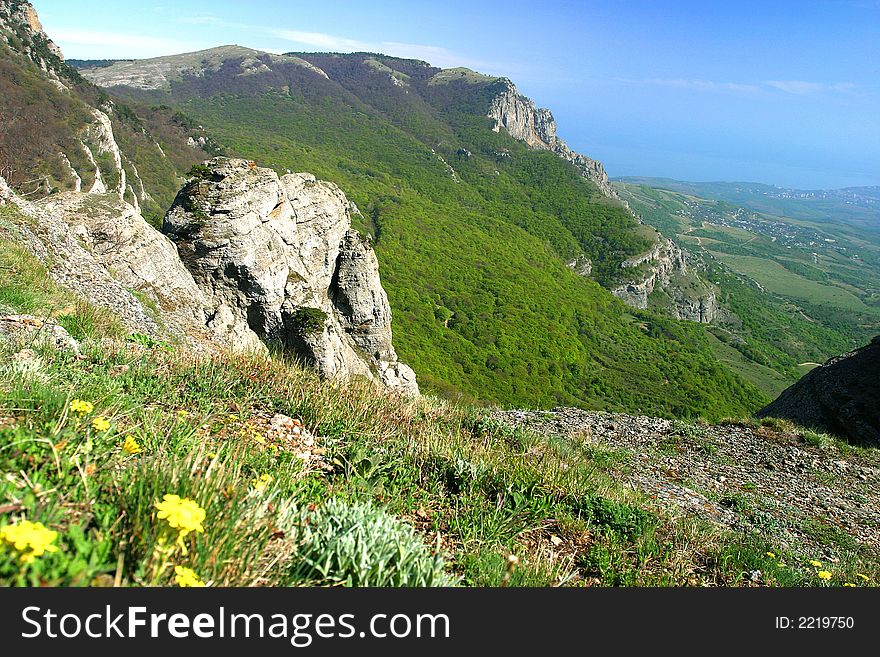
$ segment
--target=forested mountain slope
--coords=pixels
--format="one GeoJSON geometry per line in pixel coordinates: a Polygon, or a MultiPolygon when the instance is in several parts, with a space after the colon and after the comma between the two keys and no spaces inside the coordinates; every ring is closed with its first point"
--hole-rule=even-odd
{"type": "Polygon", "coordinates": [[[83,69],[84,73],[116,94],[140,103],[167,105],[192,117],[231,152],[280,170],[306,170],[338,184],[360,209],[359,227],[372,232],[394,315],[396,341],[402,357],[414,367],[425,389],[484,402],[531,406],[569,404],[590,408],[639,410],[658,414],[718,416],[752,411],[764,396],[716,361],[700,328],[628,309],[596,283],[611,287],[623,277],[621,262],[652,247],[653,231],[638,224],[628,210],[567,161],[546,150],[535,150],[494,127],[487,115],[491,102],[510,82],[462,70],[443,71],[422,62],[366,53],[272,55],[229,46],[193,54],[83,69]],[[590,261],[591,276],[582,276],[567,265],[590,261]]]}

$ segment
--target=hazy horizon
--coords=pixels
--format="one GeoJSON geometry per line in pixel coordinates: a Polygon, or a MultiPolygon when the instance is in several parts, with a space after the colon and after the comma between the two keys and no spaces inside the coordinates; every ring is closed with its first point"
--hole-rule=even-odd
{"type": "Polygon", "coordinates": [[[547,2],[538,11],[533,4],[514,1],[500,5],[451,1],[440,7],[386,1],[379,7],[345,2],[320,5],[274,0],[256,0],[244,8],[238,2],[196,0],[181,8],[124,1],[95,0],[88,11],[62,0],[33,1],[47,32],[71,59],[143,58],[191,51],[232,43],[272,52],[303,51],[369,51],[424,60],[441,67],[464,66],[486,73],[510,77],[523,93],[554,112],[561,136],[573,148],[603,162],[610,176],[664,177],[687,181],[748,181],[806,190],[880,185],[880,91],[877,63],[880,59],[880,3],[875,0],[839,0],[705,5],[697,2],[629,2],[625,6],[594,2],[547,2]]]}

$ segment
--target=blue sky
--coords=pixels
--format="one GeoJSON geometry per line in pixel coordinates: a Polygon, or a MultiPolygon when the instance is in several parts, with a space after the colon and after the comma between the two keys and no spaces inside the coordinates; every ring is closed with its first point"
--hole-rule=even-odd
{"type": "Polygon", "coordinates": [[[522,92],[555,112],[561,136],[575,149],[604,162],[610,175],[662,176],[690,180],[746,180],[803,188],[880,185],[880,0],[768,0],[761,2],[690,0],[495,2],[447,0],[441,3],[271,0],[162,2],[114,0],[90,0],[88,6],[67,0],[33,0],[46,30],[71,58],[151,57],[232,43],[272,51],[374,51],[426,60],[437,66],[463,66],[512,78],[522,92]]]}

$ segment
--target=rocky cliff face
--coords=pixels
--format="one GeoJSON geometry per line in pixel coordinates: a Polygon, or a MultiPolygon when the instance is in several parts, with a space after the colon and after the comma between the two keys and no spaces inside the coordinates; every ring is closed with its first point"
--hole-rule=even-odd
{"type": "Polygon", "coordinates": [[[46,73],[57,81],[58,77],[57,72],[58,66],[64,59],[61,49],[47,36],[42,27],[36,11],[30,3],[19,0],[0,0],[0,39],[7,43],[12,39],[16,39],[23,52],[46,73]]]}
{"type": "Polygon", "coordinates": [[[0,204],[12,203],[25,219],[0,229],[40,259],[58,283],[97,305],[111,309],[130,330],[164,340],[172,336],[194,350],[266,350],[266,343],[275,343],[316,367],[322,375],[343,379],[359,375],[406,394],[419,394],[414,372],[398,359],[392,343],[390,306],[379,278],[377,259],[369,241],[350,228],[349,202],[337,187],[306,174],[290,174],[280,179],[273,171],[256,167],[245,160],[213,159],[184,187],[166,218],[163,235],[146,222],[135,208],[115,194],[66,192],[32,203],[19,198],[0,177],[0,204]]]}
{"type": "Polygon", "coordinates": [[[686,261],[680,249],[669,240],[660,239],[650,251],[622,262],[622,269],[633,271],[633,279],[612,289],[612,293],[629,305],[641,309],[647,309],[649,295],[654,291],[655,287],[668,287],[672,276],[676,273],[684,274],[687,270],[686,261]]]}
{"type": "MultiPolygon", "coordinates": [[[[710,286],[703,281],[693,272],[687,272],[686,253],[674,243],[658,235],[654,247],[645,253],[625,261],[621,266],[630,274],[624,276],[625,282],[613,288],[611,292],[630,306],[642,309],[648,308],[650,295],[656,287],[666,292],[670,299],[666,312],[675,318],[709,324],[717,318],[719,311],[716,297],[710,286]],[[677,285],[676,282],[683,278],[689,279],[689,288],[699,288],[698,294],[677,285]]],[[[571,163],[606,196],[623,204],[640,224],[641,220],[618,195],[613,188],[601,163],[570,149],[564,141],[557,136],[557,126],[550,110],[536,107],[532,100],[519,94],[514,84],[508,79],[502,79],[502,91],[493,98],[487,116],[494,121],[494,131],[503,129],[514,138],[524,142],[532,148],[551,151],[571,163]]],[[[570,267],[581,275],[589,276],[592,270],[591,263],[582,256],[568,263],[570,267]]]]}
{"type": "Polygon", "coordinates": [[[880,447],[880,357],[880,336],[876,336],[869,345],[850,353],[832,359],[811,371],[758,413],[758,417],[776,417],[790,420],[802,426],[814,428],[841,436],[853,442],[880,447]]]}
{"type": "Polygon", "coordinates": [[[348,200],[334,184],[318,181],[309,174],[289,174],[280,178],[272,170],[260,168],[244,160],[214,158],[202,168],[200,176],[184,186],[166,217],[162,231],[176,243],[182,260],[208,301],[208,328],[241,348],[258,348],[265,342],[277,344],[317,367],[326,376],[365,376],[412,394],[418,390],[411,368],[399,362],[391,341],[391,310],[379,279],[377,258],[369,242],[351,229],[348,200]]]}
{"type": "Polygon", "coordinates": [[[719,306],[715,292],[709,291],[707,293],[695,299],[687,296],[674,297],[675,309],[675,316],[677,319],[690,321],[707,324],[715,322],[722,314],[722,310],[719,306]]]}
{"type": "Polygon", "coordinates": [[[672,241],[660,236],[652,249],[638,256],[626,260],[622,265],[623,269],[634,272],[629,280],[611,290],[613,294],[632,307],[646,310],[649,306],[649,298],[656,288],[662,290],[668,299],[660,310],[677,319],[709,324],[715,321],[724,313],[718,303],[714,289],[699,277],[695,271],[688,266],[688,254],[672,241]]]}
{"type": "Polygon", "coordinates": [[[623,203],[613,188],[601,163],[571,150],[564,141],[557,136],[557,128],[555,120],[549,109],[537,108],[532,100],[519,94],[513,82],[505,78],[503,89],[492,101],[487,116],[495,122],[493,129],[497,132],[503,129],[514,138],[524,142],[532,148],[551,151],[573,164],[607,196],[623,203]]]}

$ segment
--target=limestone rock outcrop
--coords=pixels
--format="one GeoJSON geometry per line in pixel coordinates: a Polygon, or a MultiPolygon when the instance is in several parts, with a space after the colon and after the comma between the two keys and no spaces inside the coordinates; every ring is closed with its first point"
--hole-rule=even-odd
{"type": "Polygon", "coordinates": [[[57,213],[41,205],[24,200],[9,189],[5,182],[0,177],[0,205],[11,204],[27,220],[10,224],[3,229],[12,240],[19,244],[45,265],[50,275],[57,283],[96,305],[108,308],[131,330],[159,338],[164,335],[164,330],[128,287],[115,277],[101,261],[85,246],[81,237],[62,218],[63,213],[57,213]]]}
{"type": "Polygon", "coordinates": [[[876,447],[880,445],[880,360],[880,335],[867,345],[850,353],[833,358],[808,373],[796,383],[782,392],[778,398],[759,412],[757,417],[773,417],[787,419],[800,425],[836,434],[853,442],[876,447]]]}
{"type": "Polygon", "coordinates": [[[622,269],[631,270],[636,274],[631,280],[612,289],[612,293],[629,305],[641,309],[646,309],[648,305],[648,297],[654,291],[655,287],[668,287],[672,276],[677,273],[682,274],[687,273],[687,266],[684,254],[670,239],[659,239],[649,251],[628,259],[622,263],[622,269]]]}
{"type": "MultiPolygon", "coordinates": [[[[65,59],[61,50],[45,33],[35,9],[29,2],[18,2],[10,0],[0,0],[0,31],[6,30],[15,34],[22,43],[25,53],[45,72],[57,80],[54,68],[65,59]]],[[[0,38],[8,42],[7,36],[0,34],[0,38]]]]}
{"type": "Polygon", "coordinates": [[[691,321],[699,323],[710,324],[716,321],[723,313],[718,303],[716,294],[710,290],[704,294],[695,298],[684,295],[676,295],[677,288],[673,288],[672,293],[674,303],[673,314],[677,319],[691,321]]]}
{"type": "Polygon", "coordinates": [[[649,298],[655,289],[663,290],[666,300],[660,310],[677,319],[709,324],[714,322],[724,315],[724,311],[719,305],[714,288],[703,280],[688,263],[689,254],[669,239],[658,237],[658,241],[649,251],[622,262],[623,269],[633,271],[626,282],[612,288],[611,292],[630,306],[641,309],[649,308],[649,298]]]}
{"type": "Polygon", "coordinates": [[[351,229],[351,205],[338,187],[301,172],[279,178],[273,170],[260,168],[247,161],[216,158],[201,166],[179,194],[164,223],[164,235],[148,224],[134,207],[113,193],[64,192],[33,203],[20,198],[0,179],[0,205],[13,204],[21,217],[0,229],[45,264],[53,279],[82,298],[111,310],[129,330],[161,339],[172,337],[195,350],[265,350],[268,343],[277,345],[316,367],[322,375],[343,379],[359,375],[405,394],[419,394],[414,371],[399,361],[392,342],[390,305],[379,278],[377,258],[369,240],[351,229]]]}
{"type": "Polygon", "coordinates": [[[503,129],[514,138],[524,142],[532,148],[542,150],[548,150],[575,165],[586,178],[590,180],[608,197],[624,203],[613,188],[601,162],[571,150],[564,141],[557,136],[557,128],[555,120],[550,110],[545,108],[537,108],[532,100],[520,94],[511,80],[502,77],[503,88],[501,92],[494,97],[490,105],[487,116],[495,122],[493,130],[497,132],[503,129]]]}
{"type": "Polygon", "coordinates": [[[207,310],[207,302],[190,273],[182,263],[173,242],[147,223],[134,207],[123,201],[115,194],[88,194],[68,192],[54,195],[39,202],[38,206],[65,222],[83,247],[121,283],[128,288],[147,296],[159,310],[164,322],[176,326],[197,329],[204,327],[207,310]]]}
{"type": "Polygon", "coordinates": [[[418,391],[413,371],[398,360],[391,342],[391,309],[379,279],[377,259],[370,243],[351,228],[348,200],[335,184],[316,180],[311,174],[295,173],[279,177],[275,172],[238,159],[218,158],[208,161],[178,195],[164,222],[163,232],[176,243],[180,257],[208,302],[208,326],[216,335],[239,348],[260,348],[267,342],[295,354],[329,377],[365,376],[407,393],[418,391]]]}

